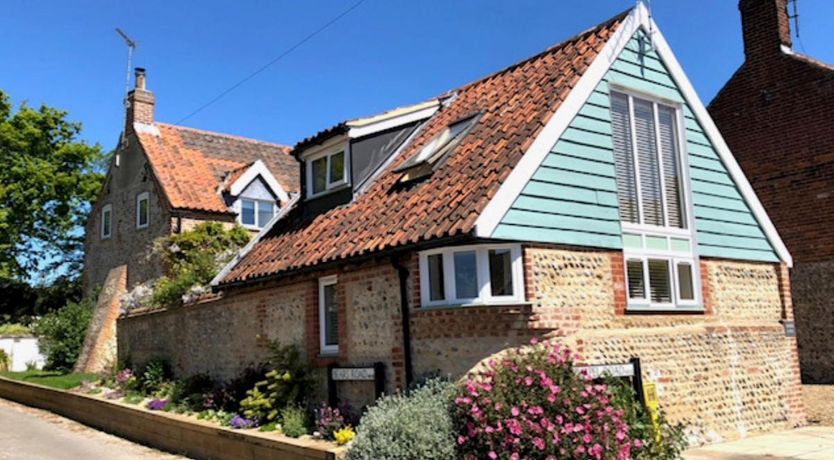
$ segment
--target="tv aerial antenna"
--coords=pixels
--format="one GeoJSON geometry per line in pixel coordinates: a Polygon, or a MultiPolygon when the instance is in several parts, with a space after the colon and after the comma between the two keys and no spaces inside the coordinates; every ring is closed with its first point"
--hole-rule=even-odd
{"type": "Polygon", "coordinates": [[[125,86],[125,95],[124,102],[126,109],[129,104],[127,97],[129,90],[130,78],[130,74],[132,63],[133,53],[137,45],[137,43],[132,39],[123,31],[119,28],[115,28],[115,30],[122,38],[125,42],[128,48],[127,66],[125,86]]]}
{"type": "MultiPolygon", "coordinates": [[[[792,13],[789,11],[787,11],[789,21],[790,19],[794,19],[795,31],[796,38],[800,38],[799,16],[798,9],[798,0],[789,0],[788,4],[792,4],[792,13]]],[[[786,9],[788,9],[788,5],[786,5],[786,9]]]]}

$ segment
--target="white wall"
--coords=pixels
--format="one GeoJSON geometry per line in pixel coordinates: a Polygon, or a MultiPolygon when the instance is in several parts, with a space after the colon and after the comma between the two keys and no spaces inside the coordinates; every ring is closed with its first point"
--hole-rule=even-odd
{"type": "Polygon", "coordinates": [[[38,339],[34,337],[28,337],[19,336],[15,337],[0,337],[0,349],[4,350],[10,358],[11,362],[9,371],[25,371],[28,363],[34,362],[37,369],[41,369],[45,363],[45,357],[39,352],[38,339]]]}

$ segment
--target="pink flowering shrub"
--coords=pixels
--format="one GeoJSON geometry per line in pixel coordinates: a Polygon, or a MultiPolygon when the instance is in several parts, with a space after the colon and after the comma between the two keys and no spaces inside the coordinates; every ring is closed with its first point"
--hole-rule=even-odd
{"type": "Polygon", "coordinates": [[[536,343],[535,338],[529,347],[513,350],[497,361],[487,363],[486,369],[471,375],[462,383],[454,400],[458,450],[464,459],[505,459],[512,460],[535,459],[564,459],[624,460],[630,457],[632,449],[641,447],[641,441],[631,439],[623,410],[613,405],[607,386],[592,383],[586,376],[576,374],[572,369],[574,356],[570,350],[552,342],[536,343]]]}

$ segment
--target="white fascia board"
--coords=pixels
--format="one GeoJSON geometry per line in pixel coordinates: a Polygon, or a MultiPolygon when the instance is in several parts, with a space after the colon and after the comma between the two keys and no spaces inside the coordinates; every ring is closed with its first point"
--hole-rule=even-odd
{"type": "Polygon", "coordinates": [[[640,25],[640,7],[637,7],[626,17],[562,103],[502,184],[497,192],[484,209],[476,221],[475,235],[479,237],[490,238],[508,210],[576,115],[580,110],[640,25]]]}
{"type": "Polygon", "coordinates": [[[314,159],[338,151],[339,148],[345,148],[350,139],[347,135],[340,135],[327,139],[322,143],[311,146],[305,149],[299,153],[298,157],[300,161],[305,161],[314,159]]]}
{"type": "Polygon", "coordinates": [[[348,136],[353,139],[363,137],[403,125],[429,118],[436,113],[439,108],[439,102],[438,104],[419,110],[383,120],[362,126],[352,127],[348,132],[348,136]]]}
{"type": "MultiPolygon", "coordinates": [[[[789,267],[793,267],[793,259],[745,175],[693,87],[653,19],[644,13],[644,20],[647,30],[655,31],[652,38],[657,52],[664,61],[673,79],[677,84],[697,119],[703,126],[705,133],[715,147],[721,159],[764,232],[780,259],[789,267]]],[[[637,8],[646,9],[642,4],[637,8]]]]}
{"type": "Polygon", "coordinates": [[[267,224],[230,262],[225,265],[222,269],[210,282],[210,286],[217,287],[220,283],[228,274],[255,246],[272,228],[282,218],[297,204],[300,198],[301,194],[293,194],[284,207],[280,208],[279,212],[275,213],[267,224]]]}
{"type": "Polygon", "coordinates": [[[748,181],[690,82],[659,29],[643,4],[639,3],[623,21],[619,27],[544,128],[476,220],[475,235],[479,237],[490,238],[498,225],[515,200],[589,97],[636,31],[641,27],[651,32],[656,51],[664,61],[672,77],[715,147],[746,202],[750,207],[780,259],[790,267],[794,264],[791,256],[748,181]]]}
{"type": "Polygon", "coordinates": [[[270,171],[261,159],[257,160],[231,185],[230,190],[231,195],[236,196],[240,195],[246,188],[249,184],[259,176],[265,181],[267,185],[276,195],[283,204],[290,200],[287,193],[270,171]]]}

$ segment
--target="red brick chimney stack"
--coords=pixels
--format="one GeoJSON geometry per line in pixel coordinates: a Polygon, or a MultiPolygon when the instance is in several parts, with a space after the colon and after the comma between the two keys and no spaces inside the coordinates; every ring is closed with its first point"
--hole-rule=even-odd
{"type": "Polygon", "coordinates": [[[740,0],[738,6],[741,13],[745,55],[747,61],[757,61],[780,52],[783,45],[790,48],[792,44],[790,33],[789,17],[787,9],[788,0],[740,0]]]}
{"type": "Polygon", "coordinates": [[[139,123],[150,124],[154,122],[154,94],[146,89],[146,80],[145,69],[137,67],[135,70],[135,88],[128,93],[126,110],[127,114],[126,119],[125,134],[133,133],[133,122],[139,123]]]}

